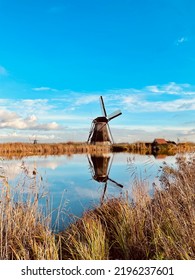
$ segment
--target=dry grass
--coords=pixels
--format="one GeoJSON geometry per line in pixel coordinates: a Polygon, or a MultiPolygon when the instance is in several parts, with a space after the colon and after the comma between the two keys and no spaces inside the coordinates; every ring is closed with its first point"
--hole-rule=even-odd
{"type": "Polygon", "coordinates": [[[89,145],[86,143],[77,142],[57,143],[39,143],[35,144],[31,143],[25,143],[20,142],[16,143],[6,143],[0,144],[0,156],[11,158],[14,157],[21,157],[37,155],[61,155],[63,154],[70,155],[78,153],[97,153],[110,152],[110,146],[96,145],[89,145]]]}
{"type": "MultiPolygon", "coordinates": [[[[27,156],[40,155],[60,155],[64,154],[69,155],[80,153],[79,154],[83,153],[98,154],[113,152],[123,152],[145,154],[152,154],[152,143],[137,142],[135,143],[121,143],[110,145],[92,145],[82,142],[77,142],[55,143],[36,143],[38,144],[18,142],[16,143],[0,143],[0,156],[10,158],[17,157],[19,158],[27,156]]],[[[191,152],[195,151],[195,143],[180,143],[177,145],[166,145],[163,149],[163,144],[159,152],[161,154],[173,155],[179,152],[191,152]]]]}
{"type": "Polygon", "coordinates": [[[109,255],[108,241],[106,235],[105,229],[101,222],[100,218],[92,212],[89,215],[85,214],[83,218],[75,224],[72,225],[70,229],[65,232],[65,234],[60,234],[62,244],[62,250],[61,254],[63,259],[86,260],[104,260],[108,259],[109,255]]]}
{"type": "Polygon", "coordinates": [[[148,154],[152,154],[152,143],[136,142],[134,143],[123,143],[113,144],[112,147],[112,151],[115,152],[127,152],[131,153],[148,154]]]}
{"type": "Polygon", "coordinates": [[[22,184],[20,185],[20,189],[12,191],[7,179],[4,175],[1,176],[0,201],[0,260],[41,260],[58,259],[58,252],[59,250],[55,235],[50,231],[50,219],[44,217],[38,205],[39,196],[41,195],[39,190],[34,188],[38,187],[34,183],[36,178],[29,178],[32,187],[28,184],[29,190],[22,189],[22,184]]]}

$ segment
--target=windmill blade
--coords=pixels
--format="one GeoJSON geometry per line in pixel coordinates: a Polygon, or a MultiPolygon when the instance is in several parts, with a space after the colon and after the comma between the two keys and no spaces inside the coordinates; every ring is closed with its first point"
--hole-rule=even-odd
{"type": "Polygon", "coordinates": [[[106,180],[103,192],[101,199],[101,204],[103,204],[104,199],[107,187],[107,182],[106,180]]]}
{"type": "Polygon", "coordinates": [[[104,97],[100,96],[100,104],[103,116],[107,117],[107,115],[104,103],[103,98],[104,97]]]}
{"type": "Polygon", "coordinates": [[[95,173],[94,172],[94,168],[92,163],[88,154],[87,153],[87,157],[89,165],[89,169],[91,172],[91,173],[93,177],[95,173]]]}
{"type": "Polygon", "coordinates": [[[109,178],[108,179],[108,180],[116,185],[121,188],[123,188],[123,185],[118,183],[115,181],[109,178]]]}
{"type": "Polygon", "coordinates": [[[122,114],[123,113],[119,110],[118,110],[114,112],[108,116],[108,121],[112,120],[113,119],[122,114]]]}
{"type": "Polygon", "coordinates": [[[114,141],[111,131],[109,124],[107,124],[107,125],[109,132],[112,144],[113,142],[114,144],[114,141]]]}
{"type": "Polygon", "coordinates": [[[90,168],[93,168],[93,165],[88,154],[87,155],[88,162],[90,166],[90,168]]]}
{"type": "Polygon", "coordinates": [[[87,141],[88,144],[89,142],[94,129],[94,123],[92,121],[91,127],[87,141]]]}
{"type": "Polygon", "coordinates": [[[107,174],[108,178],[109,176],[109,175],[113,161],[114,157],[114,154],[112,154],[112,155],[109,167],[107,174]]]}

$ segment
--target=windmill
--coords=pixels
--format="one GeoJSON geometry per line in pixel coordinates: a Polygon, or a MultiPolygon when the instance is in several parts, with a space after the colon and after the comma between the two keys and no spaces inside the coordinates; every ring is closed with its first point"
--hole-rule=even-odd
{"type": "Polygon", "coordinates": [[[114,180],[109,177],[109,175],[113,160],[113,156],[111,160],[109,159],[111,158],[109,154],[102,154],[100,155],[92,155],[88,156],[88,159],[91,172],[92,176],[93,179],[98,182],[103,184],[104,186],[103,195],[102,193],[101,202],[102,204],[103,202],[107,188],[108,182],[118,187],[123,188],[123,185],[122,185],[118,183],[114,180]]]}
{"type": "Polygon", "coordinates": [[[38,142],[37,138],[36,140],[35,138],[33,141],[33,144],[37,144],[38,142]]]}
{"type": "Polygon", "coordinates": [[[34,134],[34,137],[29,137],[29,141],[34,144],[37,144],[38,142],[37,138],[34,134]]]}
{"type": "Polygon", "coordinates": [[[107,114],[102,96],[100,96],[100,105],[102,112],[102,116],[95,118],[92,122],[91,127],[88,138],[87,143],[94,144],[109,144],[114,142],[113,139],[111,131],[108,122],[122,114],[120,110],[118,110],[107,116],[107,114]]]}

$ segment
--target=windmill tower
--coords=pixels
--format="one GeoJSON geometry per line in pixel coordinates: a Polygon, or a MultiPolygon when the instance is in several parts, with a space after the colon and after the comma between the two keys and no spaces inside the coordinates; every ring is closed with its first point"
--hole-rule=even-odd
{"type": "Polygon", "coordinates": [[[102,155],[94,156],[92,155],[88,156],[88,158],[90,169],[91,170],[92,178],[99,183],[103,184],[104,186],[103,192],[101,198],[101,203],[103,203],[105,195],[107,188],[108,182],[113,185],[118,187],[123,188],[123,185],[120,184],[114,180],[109,177],[109,175],[113,160],[113,156],[111,160],[111,158],[109,154],[100,154],[102,155]]]}
{"type": "Polygon", "coordinates": [[[36,140],[35,138],[33,141],[33,144],[37,144],[38,142],[37,138],[36,140]]]}
{"type": "Polygon", "coordinates": [[[37,144],[38,142],[37,138],[34,134],[34,137],[29,137],[29,141],[34,144],[37,144]]]}
{"type": "Polygon", "coordinates": [[[102,116],[95,118],[92,122],[91,128],[89,134],[89,136],[87,142],[91,144],[109,144],[114,142],[113,139],[109,125],[109,121],[117,117],[122,114],[120,110],[118,110],[111,114],[107,116],[107,114],[102,96],[100,96],[100,105],[102,112],[102,116]]]}

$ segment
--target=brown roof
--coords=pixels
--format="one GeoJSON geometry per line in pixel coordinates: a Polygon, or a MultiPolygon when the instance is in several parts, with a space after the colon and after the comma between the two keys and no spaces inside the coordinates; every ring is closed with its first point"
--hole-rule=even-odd
{"type": "Polygon", "coordinates": [[[167,141],[165,139],[161,138],[156,138],[155,140],[154,138],[154,143],[159,144],[167,144],[167,141]]]}
{"type": "Polygon", "coordinates": [[[154,158],[158,159],[162,159],[166,158],[166,155],[158,155],[154,158]]]}

